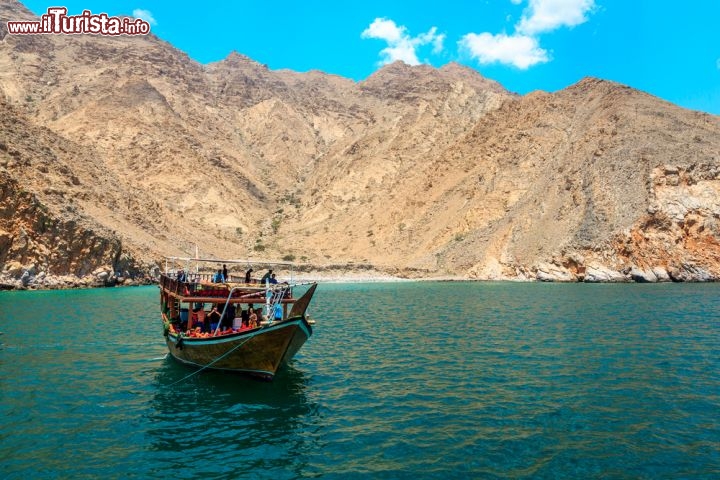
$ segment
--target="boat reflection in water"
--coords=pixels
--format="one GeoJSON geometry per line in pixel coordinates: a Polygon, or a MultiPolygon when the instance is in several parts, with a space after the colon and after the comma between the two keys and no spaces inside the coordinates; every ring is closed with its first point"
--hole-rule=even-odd
{"type": "Polygon", "coordinates": [[[160,367],[155,380],[155,392],[148,415],[151,427],[146,432],[152,439],[150,444],[154,457],[165,466],[157,469],[165,472],[172,466],[188,472],[178,472],[178,478],[187,478],[188,473],[216,472],[220,465],[233,478],[240,478],[261,467],[266,474],[281,475],[272,478],[285,478],[288,471],[307,471],[307,459],[303,452],[316,452],[319,448],[312,432],[316,430],[319,418],[317,405],[308,400],[306,392],[309,379],[303,372],[290,365],[280,371],[272,382],[259,382],[246,376],[228,375],[221,372],[209,371],[187,378],[187,370],[168,357],[160,367]]]}

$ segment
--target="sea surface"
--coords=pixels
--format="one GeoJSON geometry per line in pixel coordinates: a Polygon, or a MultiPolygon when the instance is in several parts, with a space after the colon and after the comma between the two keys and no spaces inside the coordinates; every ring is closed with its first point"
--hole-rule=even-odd
{"type": "Polygon", "coordinates": [[[231,374],[204,371],[198,374],[168,357],[163,341],[157,287],[0,293],[0,479],[280,479],[571,478],[720,479],[720,284],[621,285],[412,282],[320,285],[310,311],[316,322],[314,334],[292,363],[271,384],[231,374]]]}

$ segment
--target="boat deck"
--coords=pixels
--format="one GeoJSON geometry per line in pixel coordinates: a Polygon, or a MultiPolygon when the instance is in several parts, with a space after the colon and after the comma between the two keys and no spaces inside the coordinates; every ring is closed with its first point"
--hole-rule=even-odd
{"type": "MultiPolygon", "coordinates": [[[[182,282],[162,274],[160,281],[160,288],[171,297],[178,301],[185,303],[189,302],[196,303],[222,303],[226,302],[231,291],[229,302],[234,304],[241,303],[249,304],[265,302],[267,289],[259,283],[248,284],[240,283],[214,283],[205,281],[193,282],[195,281],[182,282]]],[[[275,300],[279,303],[290,304],[296,301],[292,294],[292,288],[286,284],[270,284],[270,292],[283,292],[282,298],[275,300]]]]}
{"type": "Polygon", "coordinates": [[[203,337],[233,334],[251,329],[284,321],[294,315],[302,317],[309,298],[305,302],[293,297],[291,284],[269,284],[265,286],[258,283],[249,284],[241,283],[212,283],[195,276],[194,281],[182,281],[162,273],[160,280],[162,314],[167,332],[192,337],[203,337]],[[299,302],[302,306],[302,311],[296,314],[294,308],[299,302]],[[213,309],[209,312],[205,310],[205,304],[210,304],[213,309]],[[211,319],[212,311],[216,311],[216,317],[211,319]],[[280,311],[275,309],[282,305],[280,311]]]}

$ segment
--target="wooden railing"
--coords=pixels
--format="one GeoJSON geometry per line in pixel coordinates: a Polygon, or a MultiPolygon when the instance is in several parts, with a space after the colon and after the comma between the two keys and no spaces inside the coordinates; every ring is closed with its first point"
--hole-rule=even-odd
{"type": "MultiPolygon", "coordinates": [[[[167,291],[182,296],[191,296],[195,294],[202,296],[223,297],[227,296],[228,290],[223,288],[215,289],[203,285],[199,282],[210,282],[213,274],[196,273],[186,274],[186,281],[178,281],[175,273],[167,274],[163,272],[160,276],[160,286],[167,291]]],[[[284,293],[282,298],[287,299],[292,299],[292,288],[288,288],[284,293]]],[[[251,281],[256,287],[261,286],[258,280],[251,281]]],[[[262,290],[256,294],[260,297],[265,297],[262,290]]]]}

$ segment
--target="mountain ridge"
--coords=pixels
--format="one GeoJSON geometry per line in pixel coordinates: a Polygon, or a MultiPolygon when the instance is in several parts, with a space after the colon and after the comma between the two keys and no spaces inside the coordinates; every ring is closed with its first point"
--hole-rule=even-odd
{"type": "MultiPolygon", "coordinates": [[[[630,87],[590,76],[554,93],[538,91],[520,96],[467,67],[452,62],[440,68],[393,63],[359,82],[319,71],[272,70],[237,51],[218,62],[203,66],[158,37],[40,36],[5,35],[0,44],[0,106],[6,121],[0,123],[0,173],[5,192],[25,191],[47,211],[42,222],[32,208],[21,216],[14,200],[4,193],[0,237],[0,273],[6,283],[17,285],[26,270],[43,281],[24,280],[27,285],[47,285],[50,274],[105,281],[112,272],[139,277],[159,266],[162,255],[188,255],[198,245],[205,256],[294,258],[309,269],[328,264],[372,265],[377,275],[568,281],[611,281],[637,279],[709,280],[720,277],[717,243],[720,143],[720,121],[717,116],[686,110],[630,87]],[[61,247],[85,262],[53,263],[62,252],[35,227],[49,220],[61,226],[55,236],[71,235],[68,221],[78,221],[116,250],[61,247]]],[[[0,8],[0,24],[28,14],[18,2],[0,8]]]]}

